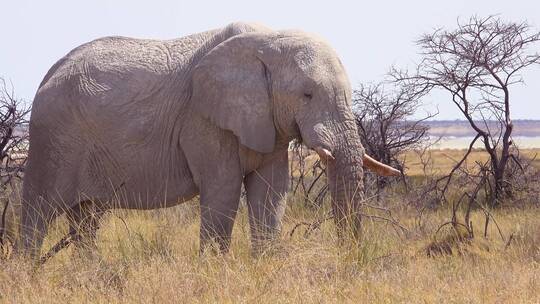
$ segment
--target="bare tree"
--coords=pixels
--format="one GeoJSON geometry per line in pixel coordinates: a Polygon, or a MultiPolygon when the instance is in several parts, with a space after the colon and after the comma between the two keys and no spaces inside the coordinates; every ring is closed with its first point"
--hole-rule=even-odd
{"type": "MultiPolygon", "coordinates": [[[[485,18],[473,17],[463,23],[458,21],[457,29],[450,31],[442,29],[423,35],[417,43],[421,49],[422,59],[414,74],[394,69],[391,73],[395,80],[411,85],[431,89],[441,89],[449,93],[453,102],[476,133],[470,148],[479,138],[490,157],[485,178],[479,180],[488,183],[488,195],[492,206],[496,204],[503,198],[511,194],[511,188],[505,174],[509,161],[516,158],[511,153],[513,125],[511,118],[511,100],[510,89],[513,85],[523,82],[520,72],[527,67],[540,63],[540,55],[530,49],[540,40],[540,33],[533,31],[527,23],[505,22],[495,15],[485,18]]],[[[457,171],[458,167],[463,164],[463,160],[458,162],[452,173],[457,171]]]]}
{"type": "MultiPolygon", "coordinates": [[[[416,116],[421,105],[421,99],[427,92],[428,86],[421,87],[410,84],[400,85],[389,91],[385,89],[383,83],[372,85],[361,85],[353,93],[353,107],[356,121],[362,143],[368,154],[381,162],[392,165],[403,172],[404,162],[397,157],[405,151],[419,148],[428,138],[427,134],[428,126],[423,122],[437,115],[428,113],[420,117],[416,116]]],[[[385,178],[377,177],[377,189],[380,190],[386,183],[385,178]]]]}
{"type": "Polygon", "coordinates": [[[8,192],[16,180],[20,180],[26,162],[27,142],[28,115],[30,111],[30,107],[20,100],[16,98],[12,86],[8,86],[4,79],[0,77],[0,194],[0,198],[4,204],[1,212],[0,233],[0,246],[5,251],[6,239],[6,221],[9,205],[8,192]]]}

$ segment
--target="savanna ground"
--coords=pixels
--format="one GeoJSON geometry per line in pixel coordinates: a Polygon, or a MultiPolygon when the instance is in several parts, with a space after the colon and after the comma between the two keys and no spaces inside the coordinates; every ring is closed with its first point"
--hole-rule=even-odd
{"type": "MultiPolygon", "coordinates": [[[[255,258],[249,254],[249,227],[245,207],[241,208],[236,220],[231,251],[225,256],[199,255],[198,244],[199,227],[197,201],[173,208],[151,211],[116,211],[105,216],[98,236],[97,250],[78,252],[70,248],[59,253],[39,269],[17,258],[0,261],[0,303],[56,303],[60,302],[121,303],[208,303],[254,303],[332,303],[336,302],[365,303],[540,303],[540,206],[537,201],[493,210],[493,214],[506,239],[500,237],[495,225],[490,225],[487,239],[480,232],[470,243],[452,244],[452,254],[426,255],[426,247],[445,239],[444,231],[434,236],[436,229],[450,218],[449,205],[427,210],[420,214],[414,202],[407,201],[400,188],[379,202],[392,210],[392,216],[409,231],[405,232],[386,221],[365,218],[362,241],[338,245],[332,220],[325,221],[306,235],[307,225],[299,225],[291,236],[291,232],[299,222],[312,223],[327,216],[328,203],[321,208],[306,208],[303,197],[297,196],[289,198],[281,241],[271,253],[255,258]]],[[[464,151],[443,150],[432,152],[435,169],[447,172],[455,159],[459,159],[464,151]]],[[[66,233],[66,220],[60,220],[52,227],[44,247],[49,248],[66,233]]],[[[406,157],[410,175],[419,176],[423,173],[414,154],[409,153],[406,157]]],[[[474,227],[483,227],[484,214],[477,209],[472,216],[474,227]]],[[[479,152],[474,157],[481,161],[485,157],[479,152]]],[[[522,152],[533,156],[535,150],[522,152]]]]}

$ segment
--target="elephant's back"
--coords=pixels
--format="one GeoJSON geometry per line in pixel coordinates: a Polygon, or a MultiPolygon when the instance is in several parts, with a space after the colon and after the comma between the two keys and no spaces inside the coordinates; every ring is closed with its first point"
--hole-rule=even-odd
{"type": "Polygon", "coordinates": [[[69,86],[82,92],[94,95],[104,91],[110,91],[123,83],[133,85],[132,81],[144,82],[144,74],[154,76],[170,73],[171,69],[167,47],[162,41],[129,38],[125,37],[104,37],[79,46],[67,54],[52,66],[41,83],[37,94],[50,89],[65,89],[69,86]]]}
{"type": "Polygon", "coordinates": [[[84,120],[90,120],[95,124],[117,124],[120,119],[130,120],[130,116],[136,115],[138,123],[146,117],[151,118],[158,109],[158,105],[167,93],[163,88],[171,78],[170,74],[177,71],[171,62],[169,52],[164,41],[137,39],[122,37],[104,37],[80,46],[69,53],[57,62],[46,75],[34,99],[32,117],[35,123],[42,123],[47,125],[68,124],[71,119],[73,124],[78,125],[84,120]]]}
{"type": "Polygon", "coordinates": [[[88,138],[94,134],[106,134],[107,130],[137,133],[136,131],[145,127],[154,116],[156,99],[155,97],[171,69],[168,59],[166,47],[162,41],[129,38],[125,37],[104,37],[77,47],[57,62],[46,75],[34,99],[31,117],[31,135],[38,130],[49,133],[63,142],[69,142],[69,137],[88,138]]]}
{"type": "Polygon", "coordinates": [[[269,30],[257,24],[233,23],[223,28],[194,34],[180,38],[168,40],[142,39],[118,36],[103,37],[81,45],[71,51],[52,66],[42,81],[36,95],[35,102],[43,102],[41,96],[53,93],[59,93],[65,96],[73,96],[72,101],[82,100],[78,97],[90,96],[90,101],[116,102],[141,99],[161,89],[172,81],[178,82],[168,87],[176,86],[188,76],[189,69],[211,49],[228,38],[245,32],[269,30]]]}

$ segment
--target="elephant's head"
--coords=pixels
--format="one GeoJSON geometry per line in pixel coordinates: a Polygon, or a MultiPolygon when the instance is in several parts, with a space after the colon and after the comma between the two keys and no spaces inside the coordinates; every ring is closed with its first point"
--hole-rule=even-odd
{"type": "MultiPolygon", "coordinates": [[[[295,138],[301,139],[306,145],[316,151],[327,164],[335,217],[340,231],[347,224],[351,224],[355,232],[359,222],[358,209],[362,199],[363,175],[362,162],[364,154],[351,108],[351,87],[344,67],[331,47],[321,39],[301,32],[269,32],[242,33],[225,41],[210,51],[199,63],[194,71],[192,95],[197,103],[194,107],[219,126],[234,132],[244,146],[263,153],[272,152],[278,143],[286,143],[295,138]]],[[[376,165],[374,169],[391,174],[395,172],[376,165]]],[[[368,161],[367,165],[374,164],[368,161]]]]}

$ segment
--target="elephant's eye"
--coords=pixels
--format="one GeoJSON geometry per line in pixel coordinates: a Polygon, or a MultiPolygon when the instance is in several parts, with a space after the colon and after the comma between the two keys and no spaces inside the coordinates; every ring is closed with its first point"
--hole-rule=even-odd
{"type": "Polygon", "coordinates": [[[312,97],[312,94],[308,93],[304,93],[304,96],[309,99],[313,98],[312,97]]]}

